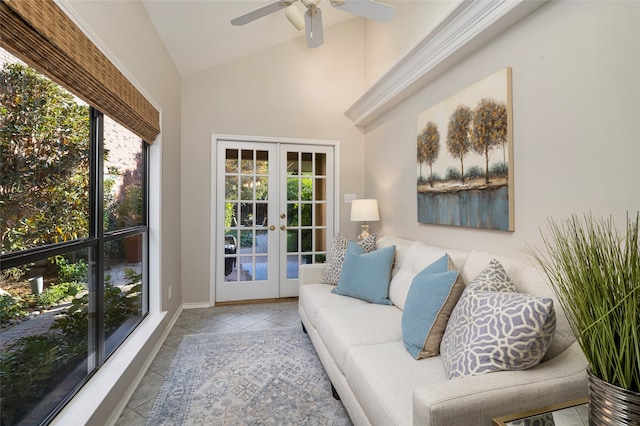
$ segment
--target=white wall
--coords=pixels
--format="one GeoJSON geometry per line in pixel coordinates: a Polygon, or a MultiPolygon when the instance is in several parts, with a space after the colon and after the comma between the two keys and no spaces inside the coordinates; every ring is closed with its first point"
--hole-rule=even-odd
{"type": "Polygon", "coordinates": [[[574,213],[592,212],[597,216],[613,216],[618,224],[624,226],[626,212],[640,210],[640,189],[637,171],[640,154],[638,123],[640,112],[640,3],[633,1],[622,2],[558,1],[549,3],[505,32],[368,126],[365,136],[365,183],[367,195],[380,199],[382,234],[392,234],[453,248],[480,249],[523,257],[525,244],[540,245],[539,229],[546,226],[547,217],[562,218],[574,213]],[[515,232],[511,233],[442,226],[417,224],[416,215],[416,183],[415,162],[417,114],[506,66],[513,68],[513,97],[515,196],[515,232]]]}
{"type": "MultiPolygon", "coordinates": [[[[356,193],[360,198],[364,196],[363,134],[342,114],[364,90],[363,76],[364,52],[363,46],[364,26],[362,19],[356,19],[325,29],[325,43],[317,49],[308,49],[303,37],[273,47],[222,66],[205,71],[183,81],[182,104],[182,265],[183,299],[185,303],[201,304],[209,302],[209,268],[215,253],[209,248],[211,203],[211,134],[228,134],[338,140],[340,144],[340,201],[343,193],[356,193]]],[[[350,210],[341,204],[340,222],[343,233],[355,235],[358,227],[347,220],[350,210]]]]}

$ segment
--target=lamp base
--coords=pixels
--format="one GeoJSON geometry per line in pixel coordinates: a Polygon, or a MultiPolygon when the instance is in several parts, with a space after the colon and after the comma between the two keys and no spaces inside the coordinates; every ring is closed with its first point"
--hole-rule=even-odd
{"type": "Polygon", "coordinates": [[[369,225],[365,224],[362,224],[361,227],[361,232],[358,236],[358,240],[362,240],[366,238],[370,235],[368,231],[369,229],[369,225]]]}

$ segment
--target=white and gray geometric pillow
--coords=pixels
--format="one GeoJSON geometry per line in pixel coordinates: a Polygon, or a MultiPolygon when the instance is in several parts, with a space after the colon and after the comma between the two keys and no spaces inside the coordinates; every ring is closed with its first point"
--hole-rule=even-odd
{"type": "MultiPolygon", "coordinates": [[[[325,284],[338,285],[339,280],[343,265],[347,247],[350,240],[339,233],[335,237],[329,249],[325,266],[322,273],[321,282],[325,284]]],[[[364,250],[366,254],[375,250],[376,250],[376,242],[377,234],[373,233],[364,239],[357,242],[364,250]]]]}
{"type": "Polygon", "coordinates": [[[467,286],[450,317],[440,348],[442,359],[448,379],[482,374],[503,370],[521,370],[533,367],[539,363],[545,354],[551,342],[555,330],[556,320],[552,300],[522,293],[518,293],[500,263],[494,259],[487,268],[467,286]]]}
{"type": "Polygon", "coordinates": [[[510,292],[517,292],[517,289],[510,279],[501,263],[497,260],[493,259],[486,268],[482,271],[467,285],[466,289],[470,291],[487,291],[510,292]]]}

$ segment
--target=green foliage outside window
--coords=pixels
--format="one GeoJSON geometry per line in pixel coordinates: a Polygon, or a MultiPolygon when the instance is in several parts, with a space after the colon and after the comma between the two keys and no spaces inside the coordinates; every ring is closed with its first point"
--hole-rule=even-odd
{"type": "Polygon", "coordinates": [[[5,64],[0,70],[0,206],[2,217],[0,232],[2,240],[1,251],[5,253],[22,250],[36,246],[82,238],[88,235],[89,200],[89,107],[78,103],[72,95],[30,68],[19,64],[5,64]]]}
{"type": "MultiPolygon", "coordinates": [[[[70,307],[56,320],[49,331],[38,335],[23,337],[0,353],[0,381],[2,388],[3,408],[0,413],[0,423],[4,425],[17,424],[33,408],[33,404],[42,399],[62,381],[76,370],[87,358],[89,313],[89,297],[82,284],[66,283],[67,295],[76,291],[70,307]]],[[[129,271],[126,275],[129,285],[123,288],[107,283],[105,285],[105,336],[113,334],[126,320],[140,314],[141,275],[129,271]]],[[[0,300],[4,302],[3,296],[0,300]]]]}

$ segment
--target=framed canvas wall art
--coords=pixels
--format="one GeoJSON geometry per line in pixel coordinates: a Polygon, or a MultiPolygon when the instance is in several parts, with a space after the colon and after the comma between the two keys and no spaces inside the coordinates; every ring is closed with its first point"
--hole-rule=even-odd
{"type": "Polygon", "coordinates": [[[506,231],[514,231],[512,107],[511,84],[511,68],[505,68],[419,114],[417,118],[417,217],[419,223],[457,226],[506,231]]]}

